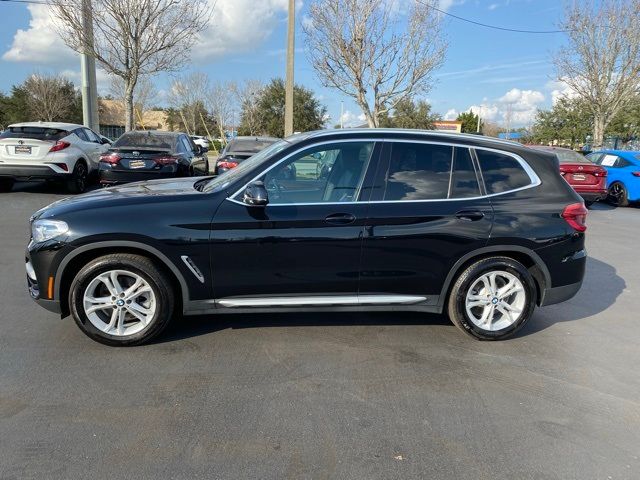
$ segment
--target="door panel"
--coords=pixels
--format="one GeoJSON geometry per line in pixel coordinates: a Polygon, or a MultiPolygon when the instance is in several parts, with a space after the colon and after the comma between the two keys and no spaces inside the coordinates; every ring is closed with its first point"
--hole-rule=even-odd
{"type": "Polygon", "coordinates": [[[306,148],[279,163],[259,177],[268,188],[270,203],[265,207],[249,207],[235,198],[225,200],[215,214],[211,234],[211,260],[215,299],[235,296],[357,295],[362,239],[368,205],[366,201],[371,190],[367,188],[377,164],[379,153],[373,142],[351,141],[306,148]],[[310,165],[310,158],[317,160],[318,166],[310,165]],[[305,161],[296,163],[297,158],[305,161]]]}
{"type": "Polygon", "coordinates": [[[430,295],[428,305],[436,302],[446,276],[457,260],[467,253],[486,245],[491,231],[493,212],[489,199],[479,196],[480,188],[476,165],[466,149],[417,147],[415,152],[407,152],[411,144],[397,148],[396,144],[385,145],[381,166],[374,190],[375,201],[371,203],[365,229],[359,290],[360,294],[389,294],[430,295]],[[392,201],[389,197],[398,196],[409,200],[392,201]],[[447,169],[454,174],[448,182],[447,169]],[[446,197],[441,199],[431,198],[438,195],[446,197]]]}

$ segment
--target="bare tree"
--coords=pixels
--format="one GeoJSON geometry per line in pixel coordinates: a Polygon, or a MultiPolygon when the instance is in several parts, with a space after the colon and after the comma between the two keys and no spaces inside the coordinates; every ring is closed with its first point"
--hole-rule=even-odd
{"type": "Polygon", "coordinates": [[[235,85],[234,91],[239,109],[241,113],[241,123],[244,129],[251,135],[260,135],[261,123],[258,106],[261,94],[265,87],[262,81],[255,79],[250,79],[235,85]]]}
{"type": "Polygon", "coordinates": [[[219,135],[223,142],[225,142],[225,128],[232,123],[234,111],[237,109],[235,92],[237,91],[237,84],[234,82],[218,82],[211,85],[207,98],[207,108],[215,119],[219,131],[219,135]]]}
{"type": "Polygon", "coordinates": [[[440,14],[429,5],[435,0],[413,1],[405,15],[397,11],[397,3],[387,0],[314,0],[309,7],[309,21],[303,24],[310,60],[324,86],[335,88],[355,99],[362,110],[370,127],[378,127],[380,115],[389,112],[400,100],[429,90],[432,72],[441,65],[444,59],[446,44],[442,39],[440,14]]]}
{"type": "MultiPolygon", "coordinates": [[[[145,75],[140,77],[134,89],[133,102],[135,110],[136,108],[140,115],[151,107],[153,101],[157,95],[157,91],[153,82],[149,76],[145,75]]],[[[123,107],[125,106],[126,90],[126,86],[121,77],[111,76],[109,91],[115,100],[121,103],[123,107]]]]}
{"type": "Polygon", "coordinates": [[[194,134],[198,127],[201,121],[200,115],[206,108],[210,91],[210,81],[207,75],[201,72],[195,72],[188,75],[175,79],[171,85],[169,95],[169,104],[179,112],[181,116],[186,129],[190,134],[194,134]]]}
{"type": "Polygon", "coordinates": [[[52,121],[63,118],[70,113],[73,102],[74,89],[72,84],[66,79],[60,76],[49,76],[35,73],[27,78],[23,85],[23,89],[28,93],[27,102],[31,115],[45,121],[52,121]]]}
{"type": "Polygon", "coordinates": [[[589,108],[593,117],[593,147],[602,146],[605,129],[616,114],[627,105],[640,92],[640,0],[603,0],[598,3],[591,1],[573,2],[567,9],[562,25],[568,32],[569,44],[558,52],[555,58],[558,79],[566,83],[589,108]]]}
{"type": "Polygon", "coordinates": [[[197,35],[207,26],[211,12],[209,2],[205,0],[93,0],[92,16],[94,37],[90,37],[84,27],[83,18],[87,0],[48,0],[53,14],[57,20],[56,24],[62,38],[69,47],[78,52],[85,52],[95,58],[106,72],[121,77],[125,85],[126,131],[134,126],[133,107],[134,90],[141,75],[150,75],[163,71],[175,71],[186,62],[191,47],[197,39],[197,35]]]}

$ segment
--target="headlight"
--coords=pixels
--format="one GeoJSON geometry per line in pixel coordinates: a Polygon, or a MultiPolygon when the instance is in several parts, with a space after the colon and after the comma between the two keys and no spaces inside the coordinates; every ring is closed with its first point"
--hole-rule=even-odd
{"type": "Polygon", "coordinates": [[[36,220],[32,223],[32,237],[34,242],[37,243],[43,242],[64,234],[64,233],[68,232],[69,228],[66,222],[58,220],[53,220],[42,219],[36,220]]]}

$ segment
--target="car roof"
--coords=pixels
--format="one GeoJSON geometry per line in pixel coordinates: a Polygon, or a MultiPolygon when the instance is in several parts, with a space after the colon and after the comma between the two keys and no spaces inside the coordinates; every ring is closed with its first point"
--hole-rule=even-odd
{"type": "Polygon", "coordinates": [[[50,128],[64,130],[73,130],[79,128],[83,128],[84,125],[70,123],[58,122],[22,122],[9,125],[8,128],[17,127],[33,127],[50,128]]]}
{"type": "Polygon", "coordinates": [[[555,146],[542,145],[528,144],[527,147],[541,150],[552,151],[558,150],[575,152],[576,151],[568,148],[555,146]]]}
{"type": "Polygon", "coordinates": [[[237,140],[250,141],[271,141],[275,142],[281,140],[281,139],[276,137],[262,136],[236,136],[229,141],[233,141],[237,140]]]}
{"type": "Polygon", "coordinates": [[[354,138],[363,137],[384,139],[386,137],[427,140],[446,142],[459,142],[462,144],[467,144],[472,143],[489,148],[503,148],[508,147],[509,150],[529,151],[531,150],[518,142],[475,134],[454,133],[432,130],[406,129],[395,128],[349,128],[345,129],[327,129],[295,134],[284,139],[291,143],[295,143],[306,140],[327,137],[353,136],[354,138]]]}
{"type": "Polygon", "coordinates": [[[167,136],[174,137],[180,135],[187,135],[182,132],[163,131],[159,130],[132,130],[127,132],[122,135],[131,134],[145,134],[159,136],[167,136]]]}

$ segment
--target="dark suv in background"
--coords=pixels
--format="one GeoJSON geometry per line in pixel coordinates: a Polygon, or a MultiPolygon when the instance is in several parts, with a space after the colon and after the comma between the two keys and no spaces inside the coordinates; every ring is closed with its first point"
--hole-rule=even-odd
{"type": "Polygon", "coordinates": [[[138,345],[162,331],[175,314],[326,310],[410,310],[448,314],[454,324],[476,339],[497,340],[513,334],[529,320],[536,305],[548,305],[569,299],[580,289],[585,268],[584,238],[586,211],[581,199],[560,176],[555,155],[503,141],[474,136],[404,130],[351,130],[321,131],[296,135],[275,143],[222,176],[151,181],[106,189],[55,203],[35,213],[31,219],[32,237],[25,255],[29,293],[41,305],[64,316],[71,314],[81,329],[93,339],[111,345],[138,345]]]}

